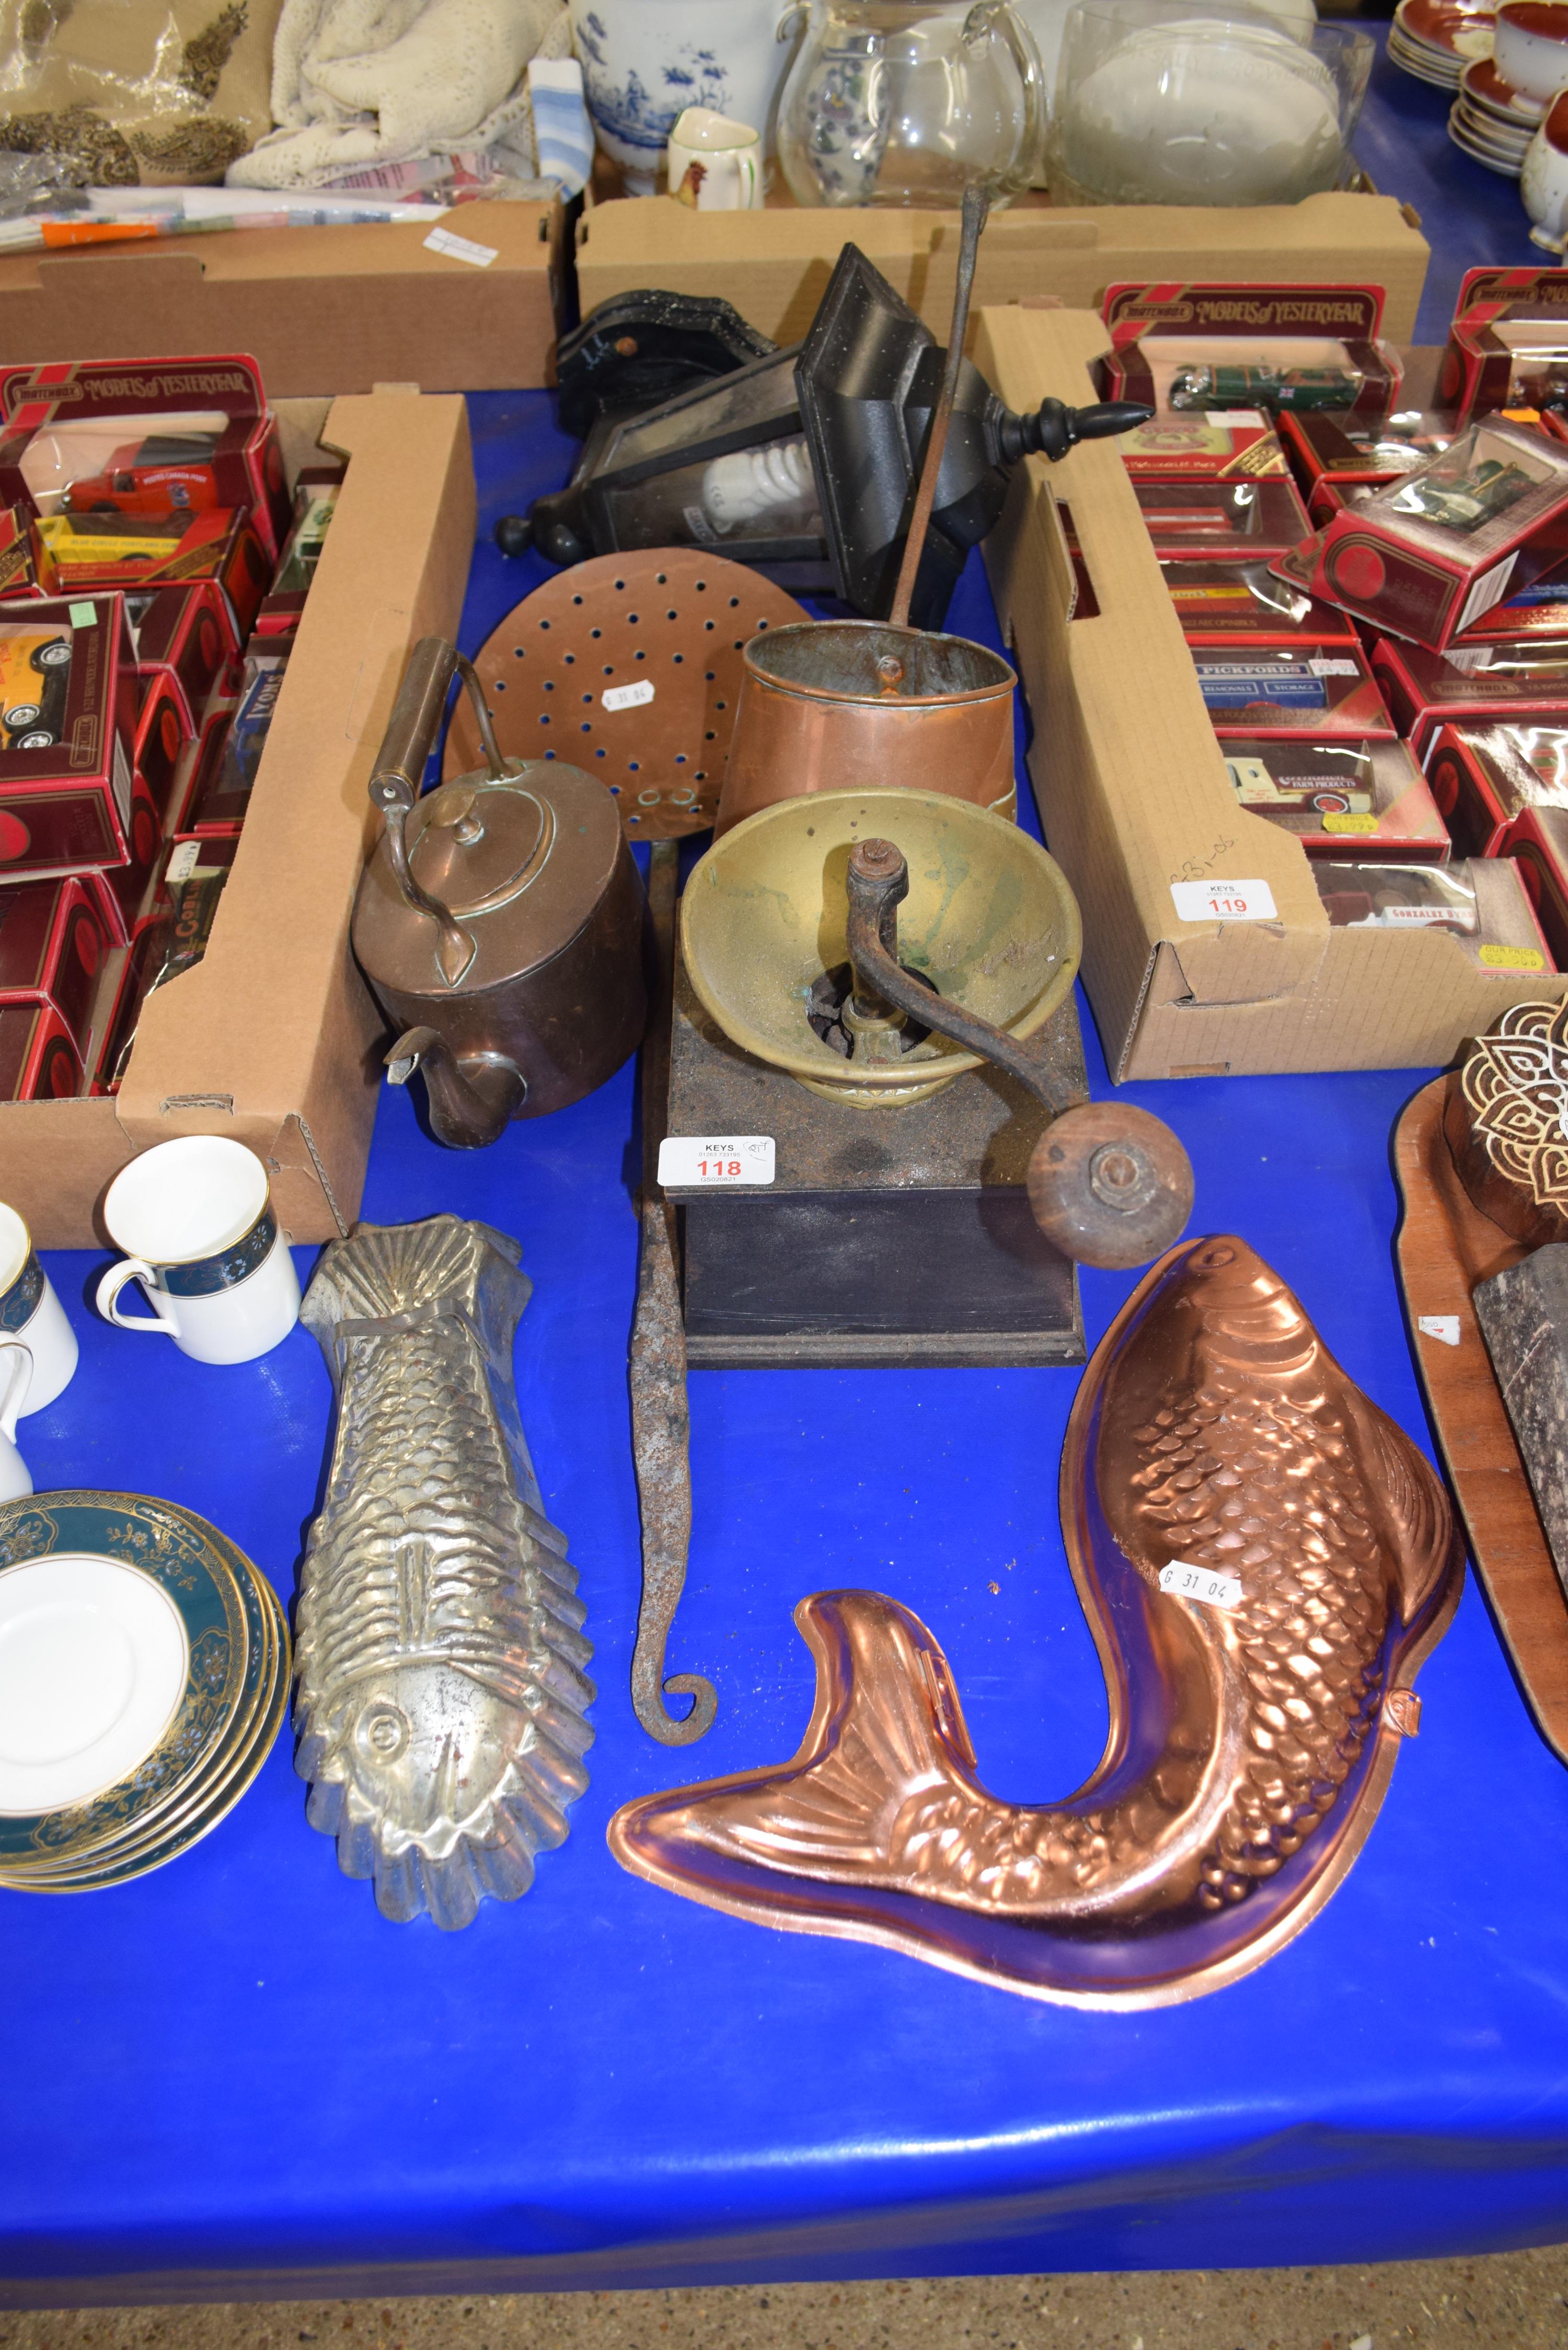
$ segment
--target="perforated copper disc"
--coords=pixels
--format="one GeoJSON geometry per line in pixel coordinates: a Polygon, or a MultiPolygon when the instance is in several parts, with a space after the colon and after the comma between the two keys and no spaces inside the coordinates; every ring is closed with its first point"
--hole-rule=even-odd
{"type": "MultiPolygon", "coordinates": [[[[601,778],[618,798],[631,838],[670,838],[705,829],[713,824],[743,671],[742,648],[759,631],[811,619],[793,598],[745,567],[689,548],[667,548],[594,558],[563,572],[518,605],[486,641],[475,662],[504,754],[564,759],[601,778]]],[[[449,733],[442,773],[449,778],[483,764],[478,734],[465,700],[459,700],[449,733]]]]}

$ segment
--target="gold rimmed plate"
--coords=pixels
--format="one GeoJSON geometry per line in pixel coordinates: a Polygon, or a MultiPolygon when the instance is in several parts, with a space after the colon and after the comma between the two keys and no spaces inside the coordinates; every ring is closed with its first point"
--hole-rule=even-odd
{"type": "Polygon", "coordinates": [[[291,1672],[289,1635],[281,1604],[264,1579],[255,1575],[249,1585],[257,1621],[256,1664],[244,1703],[222,1747],[180,1791],[180,1798],[130,1834],[119,1835],[69,1859],[30,1862],[21,1868],[0,1866],[0,1881],[12,1888],[40,1892],[85,1890],[145,1873],[182,1851],[217,1824],[248,1786],[276,1738],[291,1672]]]}
{"type": "Polygon", "coordinates": [[[144,1496],[78,1490],[0,1506],[0,1870],[13,1877],[33,1866],[75,1864],[159,1822],[205,1773],[254,1700],[265,1614],[250,1565],[213,1526],[173,1504],[144,1496]]]}
{"type": "Polygon", "coordinates": [[[199,1802],[175,1821],[132,1845],[99,1854],[72,1869],[14,1878],[0,1872],[0,1882],[32,1892],[62,1895],[96,1890],[150,1874],[182,1854],[221,1824],[251,1786],[271,1752],[286,1716],[293,1667],[287,1626],[280,1603],[264,1585],[271,1628],[269,1666],[247,1739],[220,1779],[203,1789],[199,1802]]]}

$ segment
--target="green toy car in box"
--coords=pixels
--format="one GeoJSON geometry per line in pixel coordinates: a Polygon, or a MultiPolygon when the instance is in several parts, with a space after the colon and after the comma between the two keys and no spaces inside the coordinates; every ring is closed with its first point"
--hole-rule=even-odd
{"type": "Polygon", "coordinates": [[[1277,368],[1265,363],[1192,367],[1179,369],[1172,379],[1167,400],[1173,410],[1218,411],[1231,408],[1303,411],[1345,410],[1354,404],[1364,380],[1357,369],[1340,368],[1277,368]]]}

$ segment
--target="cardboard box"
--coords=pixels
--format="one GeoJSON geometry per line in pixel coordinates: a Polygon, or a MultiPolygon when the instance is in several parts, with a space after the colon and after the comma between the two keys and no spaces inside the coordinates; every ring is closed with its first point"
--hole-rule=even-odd
{"type": "MultiPolygon", "coordinates": [[[[1085,308],[1096,307],[1108,286],[1123,281],[1350,283],[1384,287],[1384,333],[1410,341],[1429,252],[1414,218],[1392,198],[1330,192],[1277,207],[1061,207],[1021,202],[992,215],[981,244],[974,293],[975,306],[1050,297],[1085,308]]],[[[773,208],[743,213],[698,212],[665,197],[610,202],[586,211],[577,227],[576,271],[581,314],[616,295],[649,286],[728,298],[749,322],[782,344],[803,338],[844,242],[854,241],[943,342],[950,326],[960,214],[912,209],[773,208]]],[[[1011,404],[1031,410],[1044,390],[1019,384],[1011,404]]],[[[276,370],[261,350],[269,385],[276,370]]]]}
{"type": "MultiPolygon", "coordinates": [[[[1021,468],[985,554],[999,609],[1037,719],[1029,764],[1047,840],[1079,898],[1084,925],[1084,975],[1114,1076],[1120,1078],[1440,1065],[1511,1003],[1568,994],[1568,979],[1477,968],[1459,939],[1438,931],[1330,926],[1302,846],[1276,827],[1237,807],[1181,631],[1114,442],[1078,446],[1054,473],[1037,459],[1021,468]],[[1069,498],[1097,607],[1095,617],[1075,618],[1074,574],[1055,504],[1069,498]]],[[[1032,383],[1070,402],[1084,401],[1106,334],[1097,317],[1085,313],[990,309],[979,320],[978,363],[1013,406],[1032,383]]]]}
{"type": "Polygon", "coordinates": [[[246,824],[204,959],[149,998],[119,1096],[0,1106],[0,1159],[5,1193],[45,1247],[99,1244],[96,1209],[109,1180],[138,1151],[181,1133],[218,1132],[242,1139],[267,1162],[280,1222],[295,1242],[329,1239],[347,1230],[357,1214],[381,1069],[377,1045],[385,1030],[348,949],[352,902],[374,830],[367,784],[412,645],[425,634],[455,632],[473,543],[474,496],[466,415],[462,400],[390,393],[287,409],[280,416],[291,474],[321,437],[348,457],[348,476],[297,638],[246,824]]]}
{"type": "MultiPolygon", "coordinates": [[[[0,361],[113,359],[128,351],[156,358],[202,350],[244,349],[257,359],[270,399],[370,390],[379,382],[417,385],[428,391],[540,386],[548,381],[561,290],[563,217],[557,205],[477,202],[462,206],[455,224],[463,238],[495,253],[485,267],[429,249],[424,223],[242,230],[0,258],[0,361]]],[[[1426,248],[1410,232],[1404,244],[1424,262],[1426,248]]]]}

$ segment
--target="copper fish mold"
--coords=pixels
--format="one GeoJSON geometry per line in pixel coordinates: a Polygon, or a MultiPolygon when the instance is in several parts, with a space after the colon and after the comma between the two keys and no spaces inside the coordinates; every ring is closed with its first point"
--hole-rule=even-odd
{"type": "Polygon", "coordinates": [[[533,1884],[535,1852],[565,1840],[568,1808],[588,1783],[582,1758],[594,1735],[585,1717],[596,1692],[582,1670],[592,1653],[564,1535],[546,1519],[517,1411],[512,1375],[513,1336],[531,1293],[516,1242],[484,1225],[445,1215],[407,1226],[363,1225],[325,1252],[301,1312],[323,1347],[337,1395],[337,1425],[327,1493],[307,1541],[297,1612],[296,1770],[310,1783],[309,1822],[334,1838],[345,1874],[372,1880],[381,1913],[400,1923],[426,1911],[444,1929],[467,1926],[486,1897],[514,1900],[533,1884]]]}
{"type": "Polygon", "coordinates": [[[1070,1419],[1060,1480],[1068,1561],[1106,1675],[1111,1728],[1102,1762],[1079,1792],[1054,1806],[1008,1804],[985,1790],[948,1661],[928,1627],[895,1600],[868,1591],[824,1592],[802,1601],[794,1618],[817,1667],[815,1712],[793,1762],[633,1802],[610,1821],[609,1846],[626,1868],[712,1907],[777,1928],[868,1940],[1021,1994],[1083,2007],[1130,2009],[1176,2003],[1236,1981],[1279,1950],[1314,1917],[1349,1868],[1376,1814],[1401,1738],[1415,1727],[1414,1672],[1446,1628],[1463,1582],[1463,1550],[1444,1488],[1414,1445],[1336,1366],[1293,1294],[1241,1240],[1226,1236],[1181,1243],[1147,1274],[1089,1363],[1070,1419]]]}

